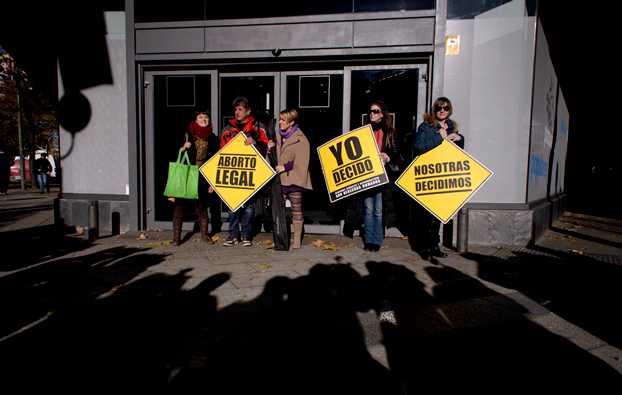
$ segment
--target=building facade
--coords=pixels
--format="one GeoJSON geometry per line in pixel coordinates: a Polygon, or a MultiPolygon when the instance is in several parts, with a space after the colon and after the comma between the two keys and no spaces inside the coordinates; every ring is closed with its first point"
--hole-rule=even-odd
{"type": "MultiPolygon", "coordinates": [[[[568,113],[556,78],[534,4],[523,0],[478,2],[414,0],[398,1],[318,1],[307,7],[269,9],[244,0],[233,8],[200,0],[173,7],[168,2],[126,1],[125,12],[106,12],[108,50],[115,84],[83,91],[92,105],[92,118],[87,128],[75,136],[62,131],[61,144],[64,154],[71,150],[62,163],[64,176],[59,215],[70,225],[88,226],[88,205],[98,204],[100,233],[110,232],[116,217],[122,231],[170,228],[171,209],[162,194],[168,168],[195,109],[209,109],[216,133],[232,115],[231,100],[240,94],[248,97],[257,116],[267,119],[278,118],[279,110],[292,105],[300,108],[301,125],[313,148],[364,123],[369,100],[383,98],[393,116],[396,128],[406,142],[435,98],[444,95],[453,100],[454,116],[467,139],[465,149],[496,173],[469,203],[469,241],[475,243],[526,244],[547,227],[550,216],[563,205],[565,157],[568,132],[568,113]]],[[[306,196],[305,225],[308,233],[340,233],[344,207],[329,203],[317,155],[312,155],[311,170],[314,191],[306,196]]]]}

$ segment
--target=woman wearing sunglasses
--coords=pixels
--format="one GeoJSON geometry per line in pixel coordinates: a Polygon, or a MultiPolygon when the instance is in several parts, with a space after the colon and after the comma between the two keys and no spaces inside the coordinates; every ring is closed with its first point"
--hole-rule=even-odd
{"type": "MultiPolygon", "coordinates": [[[[369,117],[381,158],[390,176],[392,167],[397,164],[399,155],[396,132],[392,125],[384,102],[379,100],[371,103],[369,107],[369,117]]],[[[367,193],[362,195],[363,211],[363,229],[364,249],[368,251],[378,251],[383,243],[384,235],[383,198],[383,192],[385,188],[380,189],[376,188],[367,193]]]]}
{"type": "MultiPolygon", "coordinates": [[[[450,100],[445,97],[440,97],[434,102],[431,112],[425,115],[424,120],[419,126],[416,132],[414,141],[415,151],[415,156],[420,155],[432,149],[441,144],[444,139],[448,140],[453,142],[461,148],[464,148],[464,137],[458,130],[457,123],[450,118],[453,112],[453,108],[450,100]]],[[[412,248],[424,259],[434,262],[436,257],[444,257],[447,255],[442,252],[439,245],[440,241],[439,233],[440,227],[440,221],[420,205],[416,205],[416,215],[411,243],[412,248]]]]}

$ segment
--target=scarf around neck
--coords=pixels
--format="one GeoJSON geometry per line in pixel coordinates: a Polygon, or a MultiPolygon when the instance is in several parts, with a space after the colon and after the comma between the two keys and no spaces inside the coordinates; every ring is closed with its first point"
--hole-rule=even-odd
{"type": "Polygon", "coordinates": [[[285,131],[280,129],[279,130],[280,134],[284,140],[290,137],[298,130],[298,125],[296,124],[293,125],[285,131]]]}
{"type": "Polygon", "coordinates": [[[212,127],[208,125],[207,127],[203,127],[199,125],[195,122],[193,120],[188,127],[188,129],[189,133],[196,138],[203,140],[207,140],[208,136],[212,133],[212,127]]]}

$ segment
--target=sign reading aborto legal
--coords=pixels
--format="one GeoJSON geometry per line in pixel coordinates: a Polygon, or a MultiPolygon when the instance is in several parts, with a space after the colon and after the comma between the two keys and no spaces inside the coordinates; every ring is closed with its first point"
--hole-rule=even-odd
{"type": "Polygon", "coordinates": [[[388,183],[388,178],[370,125],[366,125],[339,136],[318,147],[317,149],[331,203],[363,191],[388,183]]]}
{"type": "Polygon", "coordinates": [[[200,167],[200,172],[231,211],[235,211],[247,201],[267,183],[276,173],[265,159],[254,146],[245,144],[246,137],[243,133],[239,133],[223,147],[211,158],[200,167]]]}
{"type": "Polygon", "coordinates": [[[451,142],[444,140],[439,146],[417,157],[413,161],[396,181],[396,185],[404,191],[442,222],[447,223],[471,198],[475,193],[494,173],[467,153],[451,142]]]}

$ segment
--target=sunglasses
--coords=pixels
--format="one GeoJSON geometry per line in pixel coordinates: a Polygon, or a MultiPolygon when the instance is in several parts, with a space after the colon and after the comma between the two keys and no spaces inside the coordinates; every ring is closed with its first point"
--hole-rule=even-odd
{"type": "Polygon", "coordinates": [[[445,111],[448,112],[450,111],[450,107],[446,105],[447,106],[436,106],[435,108],[435,112],[445,111]]]}
{"type": "Polygon", "coordinates": [[[382,110],[378,109],[370,109],[369,112],[374,114],[378,114],[382,112],[382,110]]]}

